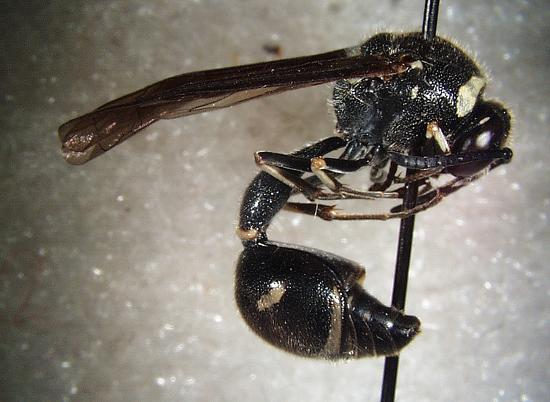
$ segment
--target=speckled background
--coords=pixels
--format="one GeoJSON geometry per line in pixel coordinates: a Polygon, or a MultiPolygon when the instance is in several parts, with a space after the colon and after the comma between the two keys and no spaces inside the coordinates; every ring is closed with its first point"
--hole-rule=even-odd
{"type": "MultiPolygon", "coordinates": [[[[274,349],[253,335],[240,319],[233,300],[233,267],[241,246],[234,234],[240,195],[256,171],[252,156],[259,149],[286,152],[333,133],[333,117],[327,104],[329,85],[279,95],[204,115],[158,123],[130,141],[86,165],[74,168],[63,161],[56,136],[56,126],[109,100],[163,78],[183,72],[273,59],[261,46],[271,43],[280,44],[284,58],[347,47],[382,29],[417,30],[421,25],[422,1],[198,1],[54,1],[4,4],[2,10],[0,105],[0,189],[0,401],[378,401],[384,359],[367,359],[339,364],[297,358],[274,349]]],[[[546,401],[550,393],[549,282],[548,278],[550,193],[549,178],[549,46],[550,10],[546,1],[442,1],[438,33],[456,38],[479,56],[493,79],[486,95],[503,100],[514,112],[514,161],[418,217],[406,310],[423,320],[423,333],[401,355],[397,395],[399,401],[546,401]]],[[[328,223],[282,212],[270,230],[271,238],[321,248],[360,262],[368,269],[366,288],[383,301],[390,301],[398,222],[328,223]]]]}

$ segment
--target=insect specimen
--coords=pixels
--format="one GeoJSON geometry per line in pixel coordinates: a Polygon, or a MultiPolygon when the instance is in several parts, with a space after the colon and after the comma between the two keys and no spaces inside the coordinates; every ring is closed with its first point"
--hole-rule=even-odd
{"type": "Polygon", "coordinates": [[[74,164],[81,164],[107,151],[157,120],[174,118],[230,106],[255,98],[294,89],[336,81],[333,94],[338,136],[326,138],[287,155],[268,152],[256,152],[256,163],[262,169],[244,193],[237,232],[244,246],[237,267],[235,293],[238,307],[244,319],[254,332],[273,345],[298,355],[334,359],[396,354],[420,332],[420,321],[415,317],[384,305],[367,293],[361,284],[365,272],[358,264],[323,251],[268,240],[266,232],[273,217],[283,208],[325,219],[379,219],[402,218],[429,208],[493,168],[512,159],[512,151],[506,146],[510,125],[509,113],[500,104],[483,98],[486,79],[474,61],[451,42],[437,37],[428,41],[419,33],[396,34],[382,33],[371,38],[361,45],[317,55],[185,74],[164,80],[108,103],[61,126],[59,132],[66,160],[74,164]],[[420,185],[418,206],[408,210],[398,207],[381,214],[351,213],[317,202],[321,200],[403,198],[403,184],[414,180],[420,185]],[[367,168],[372,184],[367,191],[351,188],[341,182],[341,176],[367,168]],[[402,168],[416,169],[417,173],[402,179],[397,172],[402,168]],[[302,193],[310,202],[290,202],[289,197],[302,193]],[[334,151],[340,151],[338,158],[325,156],[334,151]],[[448,178],[443,184],[435,179],[448,178]]]}

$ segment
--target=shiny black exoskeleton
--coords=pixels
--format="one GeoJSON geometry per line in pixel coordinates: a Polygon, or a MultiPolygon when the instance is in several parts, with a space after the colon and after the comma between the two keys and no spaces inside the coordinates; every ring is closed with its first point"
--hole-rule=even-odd
{"type": "MultiPolygon", "coordinates": [[[[420,322],[416,317],[405,315],[394,308],[385,306],[366,292],[361,285],[365,272],[358,264],[344,258],[319,250],[275,242],[267,239],[266,230],[273,217],[283,208],[291,193],[292,188],[266,172],[260,172],[249,186],[242,201],[238,234],[243,240],[244,249],[238,260],[235,284],[235,297],[241,314],[250,327],[266,341],[289,352],[302,356],[334,359],[381,355],[394,355],[414,338],[420,329],[420,322]]],[[[293,154],[300,157],[316,157],[341,146],[345,143],[341,138],[333,137],[308,146],[293,154]]],[[[297,177],[299,173],[291,172],[297,177]]]]}
{"type": "Polygon", "coordinates": [[[365,291],[360,282],[366,272],[359,265],[336,255],[313,249],[267,241],[260,244],[248,246],[239,257],[236,286],[236,301],[244,318],[254,331],[267,341],[289,352],[304,356],[333,359],[380,355],[394,355],[414,338],[420,328],[420,322],[416,317],[405,315],[393,308],[385,306],[365,291]]]}
{"type": "Polygon", "coordinates": [[[365,271],[356,263],[323,251],[275,242],[267,238],[266,231],[273,217],[286,205],[293,192],[299,191],[311,199],[322,198],[320,188],[325,186],[341,199],[376,195],[352,191],[339,183],[338,176],[369,166],[372,172],[389,170],[377,185],[381,195],[390,194],[385,190],[398,183],[394,172],[398,166],[426,171],[417,178],[428,188],[423,198],[427,200],[423,208],[380,217],[373,215],[335,214],[332,208],[320,205],[291,203],[293,210],[329,219],[380,219],[405,216],[429,207],[430,200],[442,198],[479,176],[483,170],[510,160],[512,153],[505,146],[510,127],[510,116],[500,104],[482,100],[485,78],[473,60],[448,41],[438,38],[425,41],[419,33],[406,34],[378,34],[362,45],[359,51],[390,59],[408,60],[410,68],[398,75],[371,77],[356,81],[342,80],[336,83],[333,99],[339,137],[327,138],[288,155],[261,152],[256,155],[257,163],[262,169],[246,190],[241,207],[238,233],[245,246],[237,265],[235,295],[241,314],[252,330],[269,343],[297,355],[334,359],[396,354],[420,332],[420,322],[417,318],[383,305],[364,290],[360,284],[365,271]],[[456,179],[434,190],[428,184],[430,177],[452,174],[456,179]],[[324,158],[325,154],[343,148],[340,158],[324,158]],[[314,173],[304,180],[303,173],[314,173]]]}
{"type": "Polygon", "coordinates": [[[494,159],[511,158],[510,150],[502,152],[510,130],[510,119],[506,110],[499,104],[482,100],[486,79],[475,62],[460,49],[444,39],[424,40],[421,33],[401,34],[384,33],[375,36],[363,44],[360,51],[367,54],[379,54],[389,57],[406,54],[415,60],[410,71],[388,79],[384,77],[360,80],[354,83],[344,80],[336,82],[333,96],[333,104],[337,119],[337,130],[348,143],[348,148],[378,147],[383,154],[390,152],[389,157],[401,166],[422,169],[443,166],[456,175],[461,175],[463,162],[433,158],[434,155],[470,153],[470,157],[478,159],[474,169],[466,169],[465,176],[488,166],[494,159]],[[490,150],[498,150],[492,156],[479,155],[474,152],[490,150]],[[430,133],[426,127],[433,124],[434,133],[430,133]],[[404,154],[412,155],[410,159],[403,159],[404,154]],[[421,162],[419,156],[425,156],[425,162],[421,162]],[[481,141],[478,136],[485,136],[481,141]]]}
{"type": "Polygon", "coordinates": [[[423,39],[420,33],[376,35],[362,45],[313,55],[183,74],[165,79],[107,103],[60,126],[59,134],[65,159],[71,164],[83,164],[114,148],[155,122],[223,108],[268,95],[336,81],[333,103],[337,119],[336,136],[322,140],[289,155],[263,152],[256,153],[256,161],[263,171],[253,180],[243,196],[238,232],[244,246],[237,268],[236,283],[237,304],[248,325],[263,338],[275,345],[295,354],[333,359],[398,353],[419,332],[420,324],[416,318],[383,305],[367,294],[360,284],[364,270],[351,261],[322,251],[268,241],[266,231],[273,217],[283,208],[325,219],[380,219],[403,218],[429,208],[489,170],[512,159],[512,151],[505,147],[510,128],[510,118],[503,106],[482,98],[486,80],[474,61],[453,44],[440,38],[423,39]],[[420,193],[417,205],[411,209],[395,208],[384,214],[348,213],[323,204],[289,202],[290,195],[301,193],[311,201],[347,199],[402,198],[404,180],[398,176],[398,168],[416,169],[420,171],[406,179],[418,183],[420,193]],[[372,185],[367,192],[350,188],[338,181],[342,175],[356,171],[369,166],[372,185]],[[454,178],[442,184],[431,179],[450,176],[454,178]],[[331,151],[343,150],[338,158],[326,157],[331,151]]]}

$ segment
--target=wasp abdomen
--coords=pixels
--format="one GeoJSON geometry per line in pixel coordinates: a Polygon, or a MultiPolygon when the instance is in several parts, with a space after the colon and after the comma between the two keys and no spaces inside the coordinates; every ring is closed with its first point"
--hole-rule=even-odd
{"type": "Polygon", "coordinates": [[[319,250],[267,241],[247,247],[241,254],[237,266],[235,295],[240,312],[251,329],[266,341],[277,347],[297,355],[330,359],[355,358],[364,356],[393,355],[410,342],[420,330],[420,322],[415,316],[408,316],[393,308],[385,306],[365,291],[358,283],[364,276],[364,269],[352,261],[319,250]]]}

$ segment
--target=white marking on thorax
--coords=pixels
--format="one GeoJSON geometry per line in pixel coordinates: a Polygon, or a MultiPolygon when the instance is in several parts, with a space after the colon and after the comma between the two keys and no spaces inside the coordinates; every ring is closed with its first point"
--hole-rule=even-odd
{"type": "Polygon", "coordinates": [[[467,82],[460,87],[458,92],[457,101],[456,113],[458,117],[463,117],[470,113],[473,109],[477,101],[478,97],[480,93],[486,85],[486,81],[484,78],[477,76],[472,76],[467,82]]]}

